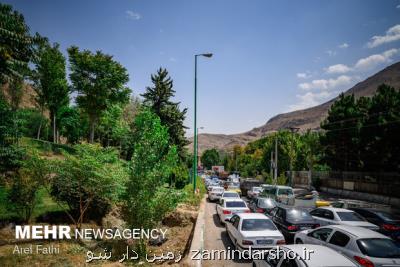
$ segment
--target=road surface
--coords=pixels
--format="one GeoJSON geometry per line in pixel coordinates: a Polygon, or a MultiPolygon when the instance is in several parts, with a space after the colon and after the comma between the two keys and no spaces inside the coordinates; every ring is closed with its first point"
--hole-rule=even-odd
{"type": "MultiPolygon", "coordinates": [[[[216,213],[216,203],[210,203],[207,199],[205,207],[205,219],[204,246],[204,250],[208,251],[215,250],[227,250],[229,246],[233,250],[233,245],[230,239],[225,230],[225,226],[221,225],[219,221],[218,215],[216,213]]],[[[235,259],[235,260],[202,260],[202,266],[210,267],[211,266],[224,266],[228,267],[235,266],[252,266],[252,263],[249,261],[243,261],[235,259]]]]}

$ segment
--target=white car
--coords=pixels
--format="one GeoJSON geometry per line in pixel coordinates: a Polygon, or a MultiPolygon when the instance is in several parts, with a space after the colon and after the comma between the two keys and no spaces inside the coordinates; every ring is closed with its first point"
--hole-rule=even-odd
{"type": "Polygon", "coordinates": [[[247,193],[248,198],[251,198],[249,199],[257,197],[262,191],[262,187],[252,187],[251,190],[248,190],[247,193]]]}
{"type": "Polygon", "coordinates": [[[395,242],[388,237],[374,231],[362,227],[358,227],[342,225],[332,225],[323,227],[313,230],[308,230],[296,233],[294,241],[297,243],[314,244],[327,246],[357,261],[360,265],[368,267],[393,266],[400,266],[400,248],[396,246],[395,242]]]}
{"type": "Polygon", "coordinates": [[[269,252],[270,258],[265,254],[264,259],[254,260],[253,262],[253,266],[258,267],[339,267],[357,267],[361,266],[349,258],[327,247],[316,245],[309,245],[304,244],[300,245],[288,245],[280,246],[281,253],[276,252],[278,248],[274,249],[269,252]],[[305,251],[309,251],[309,257],[307,257],[305,251]],[[279,257],[273,257],[270,255],[279,255],[279,257]],[[290,255],[290,257],[284,257],[284,255],[290,255]]]}
{"type": "Polygon", "coordinates": [[[280,232],[272,221],[272,220],[263,214],[257,213],[241,213],[237,214],[234,214],[230,220],[226,224],[226,231],[232,242],[238,250],[247,250],[250,246],[254,249],[267,249],[277,245],[285,244],[285,240],[281,232],[280,232]]]}
{"type": "Polygon", "coordinates": [[[225,199],[221,198],[219,203],[216,207],[217,214],[220,218],[220,222],[224,225],[225,221],[229,221],[233,214],[250,212],[250,210],[247,206],[246,202],[239,198],[229,198],[225,199]]]}
{"type": "Polygon", "coordinates": [[[377,231],[379,227],[367,221],[360,215],[353,211],[345,209],[340,208],[328,207],[321,207],[313,210],[310,213],[313,217],[321,226],[332,225],[341,225],[358,226],[377,231]]]}
{"type": "Polygon", "coordinates": [[[219,200],[224,192],[224,188],[223,187],[219,187],[213,186],[215,187],[212,187],[210,191],[208,193],[208,197],[210,201],[212,201],[219,200]]]}
{"type": "Polygon", "coordinates": [[[235,192],[231,191],[224,191],[220,198],[220,202],[221,201],[224,199],[241,199],[239,194],[235,192]]]}

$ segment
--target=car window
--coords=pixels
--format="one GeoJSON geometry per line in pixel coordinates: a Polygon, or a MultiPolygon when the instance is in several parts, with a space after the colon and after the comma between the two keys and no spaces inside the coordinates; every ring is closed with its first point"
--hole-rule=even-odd
{"type": "Polygon", "coordinates": [[[242,225],[241,229],[244,231],[254,231],[273,230],[277,230],[277,229],[270,219],[245,219],[242,221],[242,225]]]}
{"type": "Polygon", "coordinates": [[[321,209],[316,209],[314,210],[313,210],[309,213],[313,216],[320,217],[323,217],[323,213],[321,209]]]}
{"type": "Polygon", "coordinates": [[[357,244],[360,250],[363,254],[371,257],[384,258],[400,258],[400,248],[396,246],[396,245],[393,241],[389,239],[377,238],[372,238],[370,239],[361,239],[357,240],[357,244]]]}
{"type": "Polygon", "coordinates": [[[283,261],[281,263],[280,267],[298,267],[298,266],[295,260],[293,259],[283,259],[283,261]]]}
{"type": "Polygon", "coordinates": [[[382,218],[387,221],[400,221],[400,217],[383,211],[378,211],[377,214],[382,218]]]}
{"type": "Polygon", "coordinates": [[[362,216],[357,213],[353,212],[337,212],[337,214],[341,220],[342,221],[365,221],[365,220],[362,216]]]}
{"type": "Polygon", "coordinates": [[[232,197],[232,198],[236,197],[239,198],[238,194],[233,192],[225,192],[223,195],[224,198],[228,197],[228,198],[232,197]]]}
{"type": "Polygon", "coordinates": [[[245,208],[246,206],[245,202],[241,201],[228,201],[230,202],[226,202],[226,207],[231,208],[245,208]]]}
{"type": "Polygon", "coordinates": [[[293,195],[293,193],[292,189],[286,188],[280,188],[278,191],[278,195],[285,195],[289,196],[293,195]]]}
{"type": "Polygon", "coordinates": [[[257,205],[259,207],[264,208],[268,208],[270,209],[276,206],[275,202],[271,199],[259,199],[257,205]]]}
{"type": "Polygon", "coordinates": [[[240,218],[238,216],[234,216],[235,220],[234,218],[233,226],[237,229],[238,229],[239,221],[240,223],[240,218]]]}
{"type": "Polygon", "coordinates": [[[329,210],[324,210],[323,213],[323,218],[324,218],[328,219],[333,220],[334,218],[333,212],[329,210]]]}
{"type": "Polygon", "coordinates": [[[337,246],[344,247],[347,245],[350,239],[350,237],[343,233],[339,231],[335,231],[329,241],[329,243],[330,243],[337,246]]]}
{"type": "Polygon", "coordinates": [[[265,256],[265,260],[269,266],[273,267],[277,267],[279,262],[282,257],[284,252],[281,249],[278,256],[278,254],[276,249],[272,249],[270,253],[267,254],[267,256],[265,256]]]}
{"type": "Polygon", "coordinates": [[[312,216],[311,216],[307,210],[295,209],[289,209],[291,210],[287,210],[287,220],[294,221],[300,221],[313,220],[312,216]]]}
{"type": "Polygon", "coordinates": [[[279,218],[284,218],[284,213],[285,213],[283,209],[279,208],[278,209],[275,215],[275,216],[279,218]]]}
{"type": "Polygon", "coordinates": [[[270,213],[270,215],[274,217],[275,215],[276,217],[276,213],[278,209],[276,206],[275,209],[274,207],[270,213]]]}
{"type": "Polygon", "coordinates": [[[319,240],[326,241],[333,230],[329,228],[322,228],[317,230],[315,230],[308,235],[319,240]]]}

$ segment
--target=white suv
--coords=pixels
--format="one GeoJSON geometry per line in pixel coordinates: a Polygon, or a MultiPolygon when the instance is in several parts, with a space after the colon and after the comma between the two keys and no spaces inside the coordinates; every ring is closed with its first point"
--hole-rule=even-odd
{"type": "Polygon", "coordinates": [[[210,201],[214,201],[219,200],[224,192],[224,188],[223,187],[219,187],[216,186],[212,187],[210,191],[208,193],[208,197],[210,201]]]}

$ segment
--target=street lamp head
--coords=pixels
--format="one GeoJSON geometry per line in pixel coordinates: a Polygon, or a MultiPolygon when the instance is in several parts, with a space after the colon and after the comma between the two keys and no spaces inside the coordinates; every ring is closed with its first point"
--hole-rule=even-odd
{"type": "Polygon", "coordinates": [[[202,56],[210,58],[214,55],[211,53],[204,53],[206,54],[202,54],[202,56]]]}

